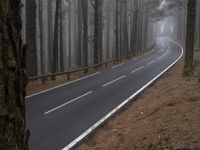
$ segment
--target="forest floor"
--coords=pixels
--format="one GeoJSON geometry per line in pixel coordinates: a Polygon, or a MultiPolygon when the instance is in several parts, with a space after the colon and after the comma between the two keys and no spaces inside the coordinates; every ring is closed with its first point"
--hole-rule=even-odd
{"type": "MultiPolygon", "coordinates": [[[[181,60],[155,83],[148,89],[134,102],[125,110],[114,117],[99,129],[77,148],[79,150],[99,150],[103,149],[112,150],[162,150],[167,149],[190,148],[197,148],[194,150],[200,150],[200,84],[197,77],[198,71],[196,71],[193,77],[189,77],[183,78],[182,76],[183,60],[181,60]]],[[[200,70],[200,53],[195,52],[198,59],[196,59],[196,70],[200,70]]]]}

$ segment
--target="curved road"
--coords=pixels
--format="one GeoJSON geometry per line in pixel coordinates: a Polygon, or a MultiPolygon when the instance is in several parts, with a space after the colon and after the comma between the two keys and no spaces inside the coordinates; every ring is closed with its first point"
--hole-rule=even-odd
{"type": "Polygon", "coordinates": [[[163,38],[158,40],[158,44],[152,51],[145,55],[136,59],[107,70],[67,84],[30,96],[26,98],[26,111],[27,127],[30,129],[31,133],[29,144],[30,144],[30,150],[55,150],[68,149],[72,147],[89,133],[103,122],[129,101],[139,94],[143,90],[177,62],[181,57],[183,52],[180,46],[166,39],[163,38]]]}

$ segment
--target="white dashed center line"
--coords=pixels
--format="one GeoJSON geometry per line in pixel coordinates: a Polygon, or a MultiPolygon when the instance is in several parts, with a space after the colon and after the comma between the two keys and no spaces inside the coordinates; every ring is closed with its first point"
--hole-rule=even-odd
{"type": "Polygon", "coordinates": [[[144,68],[144,66],[141,67],[131,72],[131,74],[132,74],[144,68]]]}
{"type": "Polygon", "coordinates": [[[44,113],[46,115],[59,109],[62,107],[66,106],[67,105],[80,99],[81,98],[82,98],[92,93],[94,91],[90,91],[90,92],[84,94],[74,99],[59,106],[44,113]]]}
{"type": "Polygon", "coordinates": [[[146,65],[150,65],[156,61],[154,60],[150,62],[146,65]]]}
{"type": "Polygon", "coordinates": [[[107,83],[108,84],[106,84],[101,87],[105,87],[121,79],[127,76],[125,75],[122,76],[112,81],[107,83]]]}

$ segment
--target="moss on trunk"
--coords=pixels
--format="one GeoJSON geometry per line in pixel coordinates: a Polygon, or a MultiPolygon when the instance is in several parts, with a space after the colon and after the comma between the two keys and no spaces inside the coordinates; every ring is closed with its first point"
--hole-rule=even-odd
{"type": "Polygon", "coordinates": [[[25,90],[27,82],[25,71],[25,47],[22,43],[21,36],[21,15],[20,17],[21,11],[21,0],[1,0],[0,5],[0,72],[1,70],[0,79],[0,139],[0,149],[9,150],[28,150],[28,131],[26,130],[25,115],[25,90]]]}
{"type": "Polygon", "coordinates": [[[186,40],[185,63],[183,72],[183,76],[189,76],[193,74],[193,63],[194,47],[195,30],[195,20],[196,4],[196,0],[189,0],[188,3],[187,21],[187,27],[186,40]]]}

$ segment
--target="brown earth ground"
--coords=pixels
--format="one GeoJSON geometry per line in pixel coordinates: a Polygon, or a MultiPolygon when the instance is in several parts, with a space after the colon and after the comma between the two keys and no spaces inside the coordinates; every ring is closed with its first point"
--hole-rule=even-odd
{"type": "MultiPolygon", "coordinates": [[[[103,127],[99,129],[92,135],[81,145],[76,149],[81,150],[117,150],[115,149],[124,150],[158,150],[184,148],[182,147],[200,149],[200,84],[197,78],[197,71],[193,77],[182,78],[181,74],[183,66],[183,60],[182,60],[177,64],[157,81],[154,85],[145,91],[136,102],[133,102],[126,110],[110,120],[103,127]]],[[[200,69],[200,60],[196,58],[196,71],[200,69]]],[[[196,52],[196,56],[200,57],[200,53],[196,52]]]]}

